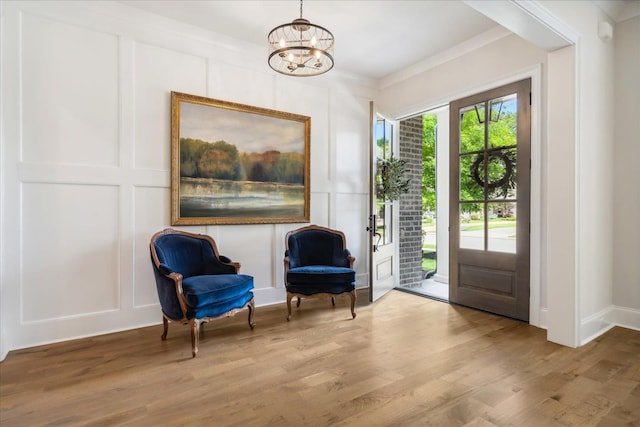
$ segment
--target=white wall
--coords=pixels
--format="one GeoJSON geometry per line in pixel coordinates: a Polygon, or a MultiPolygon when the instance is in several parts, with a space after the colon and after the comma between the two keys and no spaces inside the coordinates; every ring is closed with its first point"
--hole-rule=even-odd
{"type": "Polygon", "coordinates": [[[640,15],[636,17],[616,24],[614,33],[615,57],[615,136],[614,159],[615,164],[614,175],[614,229],[613,272],[614,281],[613,294],[613,303],[620,313],[616,323],[631,325],[633,316],[637,319],[640,315],[640,225],[640,191],[637,186],[640,181],[640,168],[638,164],[640,157],[640,105],[637,98],[640,93],[640,22],[640,15]],[[625,307],[633,309],[632,311],[620,309],[625,307]]]}
{"type": "MultiPolygon", "coordinates": [[[[148,252],[149,237],[155,232],[170,225],[170,90],[311,116],[311,222],[344,230],[356,262],[358,286],[368,285],[367,244],[363,225],[368,215],[368,140],[369,102],[374,93],[366,79],[348,79],[336,73],[304,80],[280,76],[268,68],[263,50],[139,11],[115,2],[2,2],[2,108],[1,243],[1,323],[0,360],[12,349],[160,323],[161,317],[148,252]]],[[[285,232],[303,224],[180,227],[214,236],[222,253],[242,263],[242,272],[255,276],[257,306],[284,301],[282,262],[285,232]]]]}

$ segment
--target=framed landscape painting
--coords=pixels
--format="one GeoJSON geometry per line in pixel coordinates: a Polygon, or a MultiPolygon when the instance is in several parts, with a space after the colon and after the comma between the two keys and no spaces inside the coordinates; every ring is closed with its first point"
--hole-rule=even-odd
{"type": "Polygon", "coordinates": [[[262,223],[309,223],[310,205],[310,117],[180,93],[171,91],[171,225],[257,224],[262,223]]]}

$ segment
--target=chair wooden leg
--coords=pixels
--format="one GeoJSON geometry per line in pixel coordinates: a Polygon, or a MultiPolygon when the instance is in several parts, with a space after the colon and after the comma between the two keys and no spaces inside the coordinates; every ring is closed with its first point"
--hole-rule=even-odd
{"type": "Polygon", "coordinates": [[[198,350],[199,341],[200,327],[200,321],[196,319],[191,319],[189,323],[190,323],[191,330],[192,348],[192,357],[196,357],[198,350]]]}
{"type": "Polygon", "coordinates": [[[168,322],[167,318],[163,316],[163,326],[164,328],[163,333],[161,336],[162,341],[166,340],[168,332],[168,322]]]}
{"type": "Polygon", "coordinates": [[[336,307],[335,306],[335,298],[333,297],[331,297],[332,306],[336,307]]]}
{"type": "Polygon", "coordinates": [[[355,318],[356,316],[355,309],[356,295],[356,291],[354,290],[350,292],[351,306],[351,310],[352,318],[355,318]]]}
{"type": "Polygon", "coordinates": [[[255,324],[253,320],[253,317],[255,309],[255,305],[253,300],[251,300],[248,305],[249,314],[248,315],[248,322],[251,329],[252,331],[254,328],[255,324]]]}
{"type": "Polygon", "coordinates": [[[298,296],[297,299],[296,307],[300,307],[301,301],[301,297],[298,296]]]}
{"type": "MultiPolygon", "coordinates": [[[[288,312],[287,321],[289,321],[291,317],[291,302],[293,295],[287,292],[287,306],[288,312]]],[[[298,305],[299,303],[299,298],[298,300],[298,305]]]]}

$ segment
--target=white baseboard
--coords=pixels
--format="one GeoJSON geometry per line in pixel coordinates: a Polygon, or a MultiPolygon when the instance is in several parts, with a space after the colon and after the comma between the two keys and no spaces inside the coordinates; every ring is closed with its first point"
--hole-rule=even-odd
{"type": "Polygon", "coordinates": [[[442,283],[448,284],[448,275],[443,275],[436,273],[433,277],[434,281],[442,283]]]}
{"type": "Polygon", "coordinates": [[[616,306],[612,305],[601,311],[582,320],[579,333],[579,345],[583,345],[588,343],[606,332],[616,326],[632,329],[640,331],[640,310],[616,306]]]}
{"type": "Polygon", "coordinates": [[[613,305],[608,318],[610,322],[618,326],[640,331],[640,310],[636,309],[614,306],[613,305]]]}

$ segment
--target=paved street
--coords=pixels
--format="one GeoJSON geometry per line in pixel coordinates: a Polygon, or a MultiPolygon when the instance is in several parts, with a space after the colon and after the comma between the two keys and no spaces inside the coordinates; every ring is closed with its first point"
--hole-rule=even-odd
{"type": "MultiPolygon", "coordinates": [[[[493,228],[489,228],[489,239],[488,246],[490,251],[513,253],[516,251],[516,241],[515,237],[516,231],[515,223],[513,227],[493,228]]],[[[482,250],[484,245],[483,239],[484,237],[484,229],[468,231],[462,230],[460,236],[460,248],[471,249],[477,249],[482,250]]],[[[426,232],[423,239],[423,244],[432,245],[436,245],[436,229],[435,225],[431,225],[423,228],[426,232]]]]}

